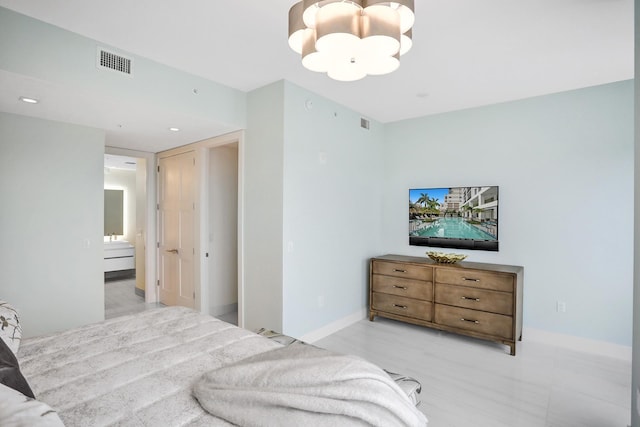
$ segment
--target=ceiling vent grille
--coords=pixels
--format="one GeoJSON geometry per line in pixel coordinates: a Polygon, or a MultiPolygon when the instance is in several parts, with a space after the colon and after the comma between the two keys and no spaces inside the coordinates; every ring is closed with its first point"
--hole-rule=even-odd
{"type": "Polygon", "coordinates": [[[368,119],[362,118],[360,124],[361,128],[366,129],[368,130],[370,127],[370,123],[368,119]]]}
{"type": "Polygon", "coordinates": [[[114,53],[102,48],[98,48],[97,59],[97,67],[100,69],[108,70],[131,76],[133,75],[133,59],[114,53]]]}

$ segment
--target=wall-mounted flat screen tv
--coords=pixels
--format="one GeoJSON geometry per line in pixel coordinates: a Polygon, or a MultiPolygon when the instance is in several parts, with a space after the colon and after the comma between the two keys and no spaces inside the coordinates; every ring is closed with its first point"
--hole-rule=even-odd
{"type": "Polygon", "coordinates": [[[499,251],[498,228],[498,186],[479,187],[419,188],[409,190],[409,245],[476,250],[499,251]]]}

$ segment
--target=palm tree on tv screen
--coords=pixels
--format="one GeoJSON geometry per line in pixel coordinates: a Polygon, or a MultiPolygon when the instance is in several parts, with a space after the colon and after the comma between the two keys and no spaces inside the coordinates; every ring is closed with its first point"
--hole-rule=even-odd
{"type": "Polygon", "coordinates": [[[428,193],[421,193],[419,198],[417,199],[415,203],[419,205],[423,205],[425,208],[427,205],[427,203],[429,199],[428,193]]]}
{"type": "Polygon", "coordinates": [[[433,198],[427,198],[426,205],[427,203],[427,207],[430,211],[434,211],[437,212],[440,206],[440,204],[437,199],[433,198]]]}

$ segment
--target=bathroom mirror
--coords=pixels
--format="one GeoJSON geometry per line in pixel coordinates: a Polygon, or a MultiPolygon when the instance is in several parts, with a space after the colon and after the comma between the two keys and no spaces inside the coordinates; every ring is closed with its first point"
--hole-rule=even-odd
{"type": "Polygon", "coordinates": [[[119,235],[123,235],[123,196],[124,190],[112,190],[104,189],[104,236],[119,235]]]}

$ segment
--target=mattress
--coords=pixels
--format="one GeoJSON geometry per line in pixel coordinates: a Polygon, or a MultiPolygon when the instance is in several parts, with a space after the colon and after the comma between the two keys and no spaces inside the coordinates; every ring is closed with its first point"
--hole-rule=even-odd
{"type": "Polygon", "coordinates": [[[55,408],[66,426],[202,426],[230,425],[206,412],[191,395],[192,385],[203,373],[260,353],[280,347],[279,343],[214,318],[183,307],[168,307],[117,318],[52,335],[22,340],[18,355],[21,369],[37,398],[55,408]]]}

